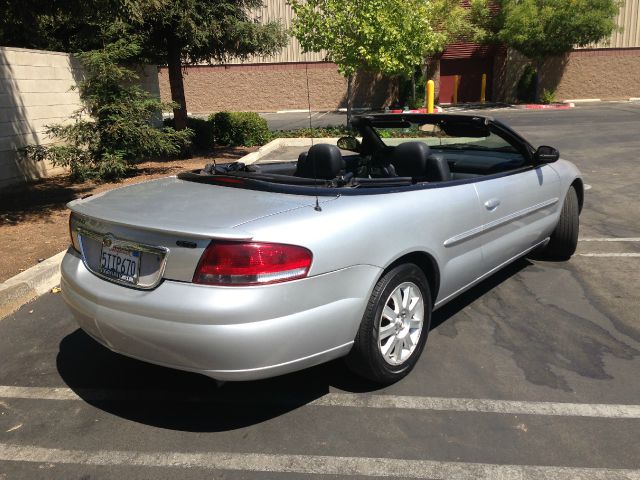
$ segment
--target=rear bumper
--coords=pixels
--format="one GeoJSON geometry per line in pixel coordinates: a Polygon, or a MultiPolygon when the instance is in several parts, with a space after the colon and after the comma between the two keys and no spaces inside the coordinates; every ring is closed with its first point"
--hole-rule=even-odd
{"type": "Polygon", "coordinates": [[[178,369],[198,372],[220,380],[246,380],[270,377],[298,370],[345,355],[350,350],[373,286],[381,271],[378,267],[360,265],[296,281],[259,287],[211,287],[165,280],[152,291],[134,290],[105,281],[88,271],[76,253],[70,250],[62,261],[62,292],[65,300],[83,330],[113,351],[145,361],[178,369]]]}

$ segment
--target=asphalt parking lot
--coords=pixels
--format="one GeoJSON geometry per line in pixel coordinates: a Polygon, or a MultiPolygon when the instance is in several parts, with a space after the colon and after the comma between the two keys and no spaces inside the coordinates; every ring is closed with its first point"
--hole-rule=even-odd
{"type": "MultiPolygon", "coordinates": [[[[496,479],[501,480],[640,479],[640,109],[640,105],[623,103],[548,112],[489,111],[537,144],[550,144],[581,168],[587,185],[578,252],[570,262],[555,263],[521,259],[435,313],[426,350],[412,374],[392,387],[378,388],[349,374],[340,361],[270,380],[219,385],[204,377],[149,365],[109,352],[77,328],[58,294],[46,294],[0,322],[0,479],[183,479],[359,478],[496,479]]],[[[278,122],[300,122],[299,118],[281,118],[278,122]]]]}

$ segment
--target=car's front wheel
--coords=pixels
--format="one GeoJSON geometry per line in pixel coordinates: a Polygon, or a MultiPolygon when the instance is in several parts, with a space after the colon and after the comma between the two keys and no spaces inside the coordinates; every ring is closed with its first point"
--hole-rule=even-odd
{"type": "Polygon", "coordinates": [[[388,384],[395,382],[407,375],[412,370],[424,348],[428,335],[431,316],[431,299],[428,281],[421,269],[414,264],[407,263],[399,265],[387,272],[376,284],[364,315],[351,352],[347,358],[347,363],[354,372],[364,377],[379,383],[388,384]]]}
{"type": "Polygon", "coordinates": [[[569,260],[577,249],[579,229],[579,205],[577,193],[572,185],[568,191],[564,201],[559,220],[557,225],[551,235],[548,243],[544,249],[540,252],[539,257],[550,260],[563,261],[569,260]]]}

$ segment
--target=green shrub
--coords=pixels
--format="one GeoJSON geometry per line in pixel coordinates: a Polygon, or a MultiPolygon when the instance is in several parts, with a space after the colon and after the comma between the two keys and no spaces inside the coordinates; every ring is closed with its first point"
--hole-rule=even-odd
{"type": "Polygon", "coordinates": [[[532,102],[535,100],[535,96],[537,71],[532,65],[527,65],[525,68],[523,73],[517,84],[517,99],[522,102],[532,102]]]}
{"type": "Polygon", "coordinates": [[[171,108],[136,85],[139,76],[125,64],[139,57],[141,48],[133,42],[119,40],[99,50],[86,52],[78,56],[84,67],[86,76],[78,87],[83,108],[74,115],[74,122],[47,126],[45,133],[61,143],[53,146],[30,146],[23,150],[24,155],[34,161],[48,159],[56,166],[68,167],[75,179],[96,178],[102,180],[116,180],[125,176],[135,163],[149,159],[178,155],[188,144],[193,133],[190,129],[178,132],[171,128],[155,128],[152,124],[153,119],[162,111],[171,108]]]}
{"type": "Polygon", "coordinates": [[[261,117],[256,113],[252,112],[219,112],[209,117],[209,121],[213,122],[213,133],[216,144],[230,146],[248,146],[263,145],[272,139],[266,120],[261,117]]]}
{"type": "Polygon", "coordinates": [[[544,89],[541,95],[540,99],[541,103],[546,104],[550,104],[555,102],[555,92],[554,90],[550,90],[544,89]]]}
{"type": "Polygon", "coordinates": [[[417,93],[416,98],[414,99],[409,99],[407,103],[407,106],[411,109],[415,109],[424,108],[426,103],[425,96],[424,92],[420,93],[417,93]]]}
{"type": "Polygon", "coordinates": [[[354,133],[345,126],[327,126],[329,127],[313,128],[306,128],[290,130],[281,130],[273,132],[272,133],[273,138],[331,138],[340,137],[353,134],[354,133]]]}
{"type": "MultiPolygon", "coordinates": [[[[214,147],[214,139],[213,122],[207,119],[191,117],[187,117],[187,126],[193,133],[192,144],[197,150],[208,151],[214,147]]],[[[164,126],[174,128],[174,118],[169,118],[164,120],[164,126]]]]}
{"type": "Polygon", "coordinates": [[[402,105],[409,107],[409,109],[415,109],[424,107],[426,103],[426,80],[422,67],[416,67],[413,73],[413,78],[409,76],[399,78],[399,99],[402,105]],[[414,91],[413,88],[415,84],[415,99],[413,96],[414,91]]]}

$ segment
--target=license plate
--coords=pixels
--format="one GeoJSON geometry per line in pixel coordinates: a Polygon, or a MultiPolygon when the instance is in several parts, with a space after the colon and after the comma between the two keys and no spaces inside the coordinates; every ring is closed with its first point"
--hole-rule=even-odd
{"type": "Polygon", "coordinates": [[[141,253],[137,251],[133,251],[117,246],[110,246],[112,247],[103,246],[101,253],[101,261],[100,270],[103,275],[121,281],[133,284],[137,284],[139,275],[141,253]]]}

